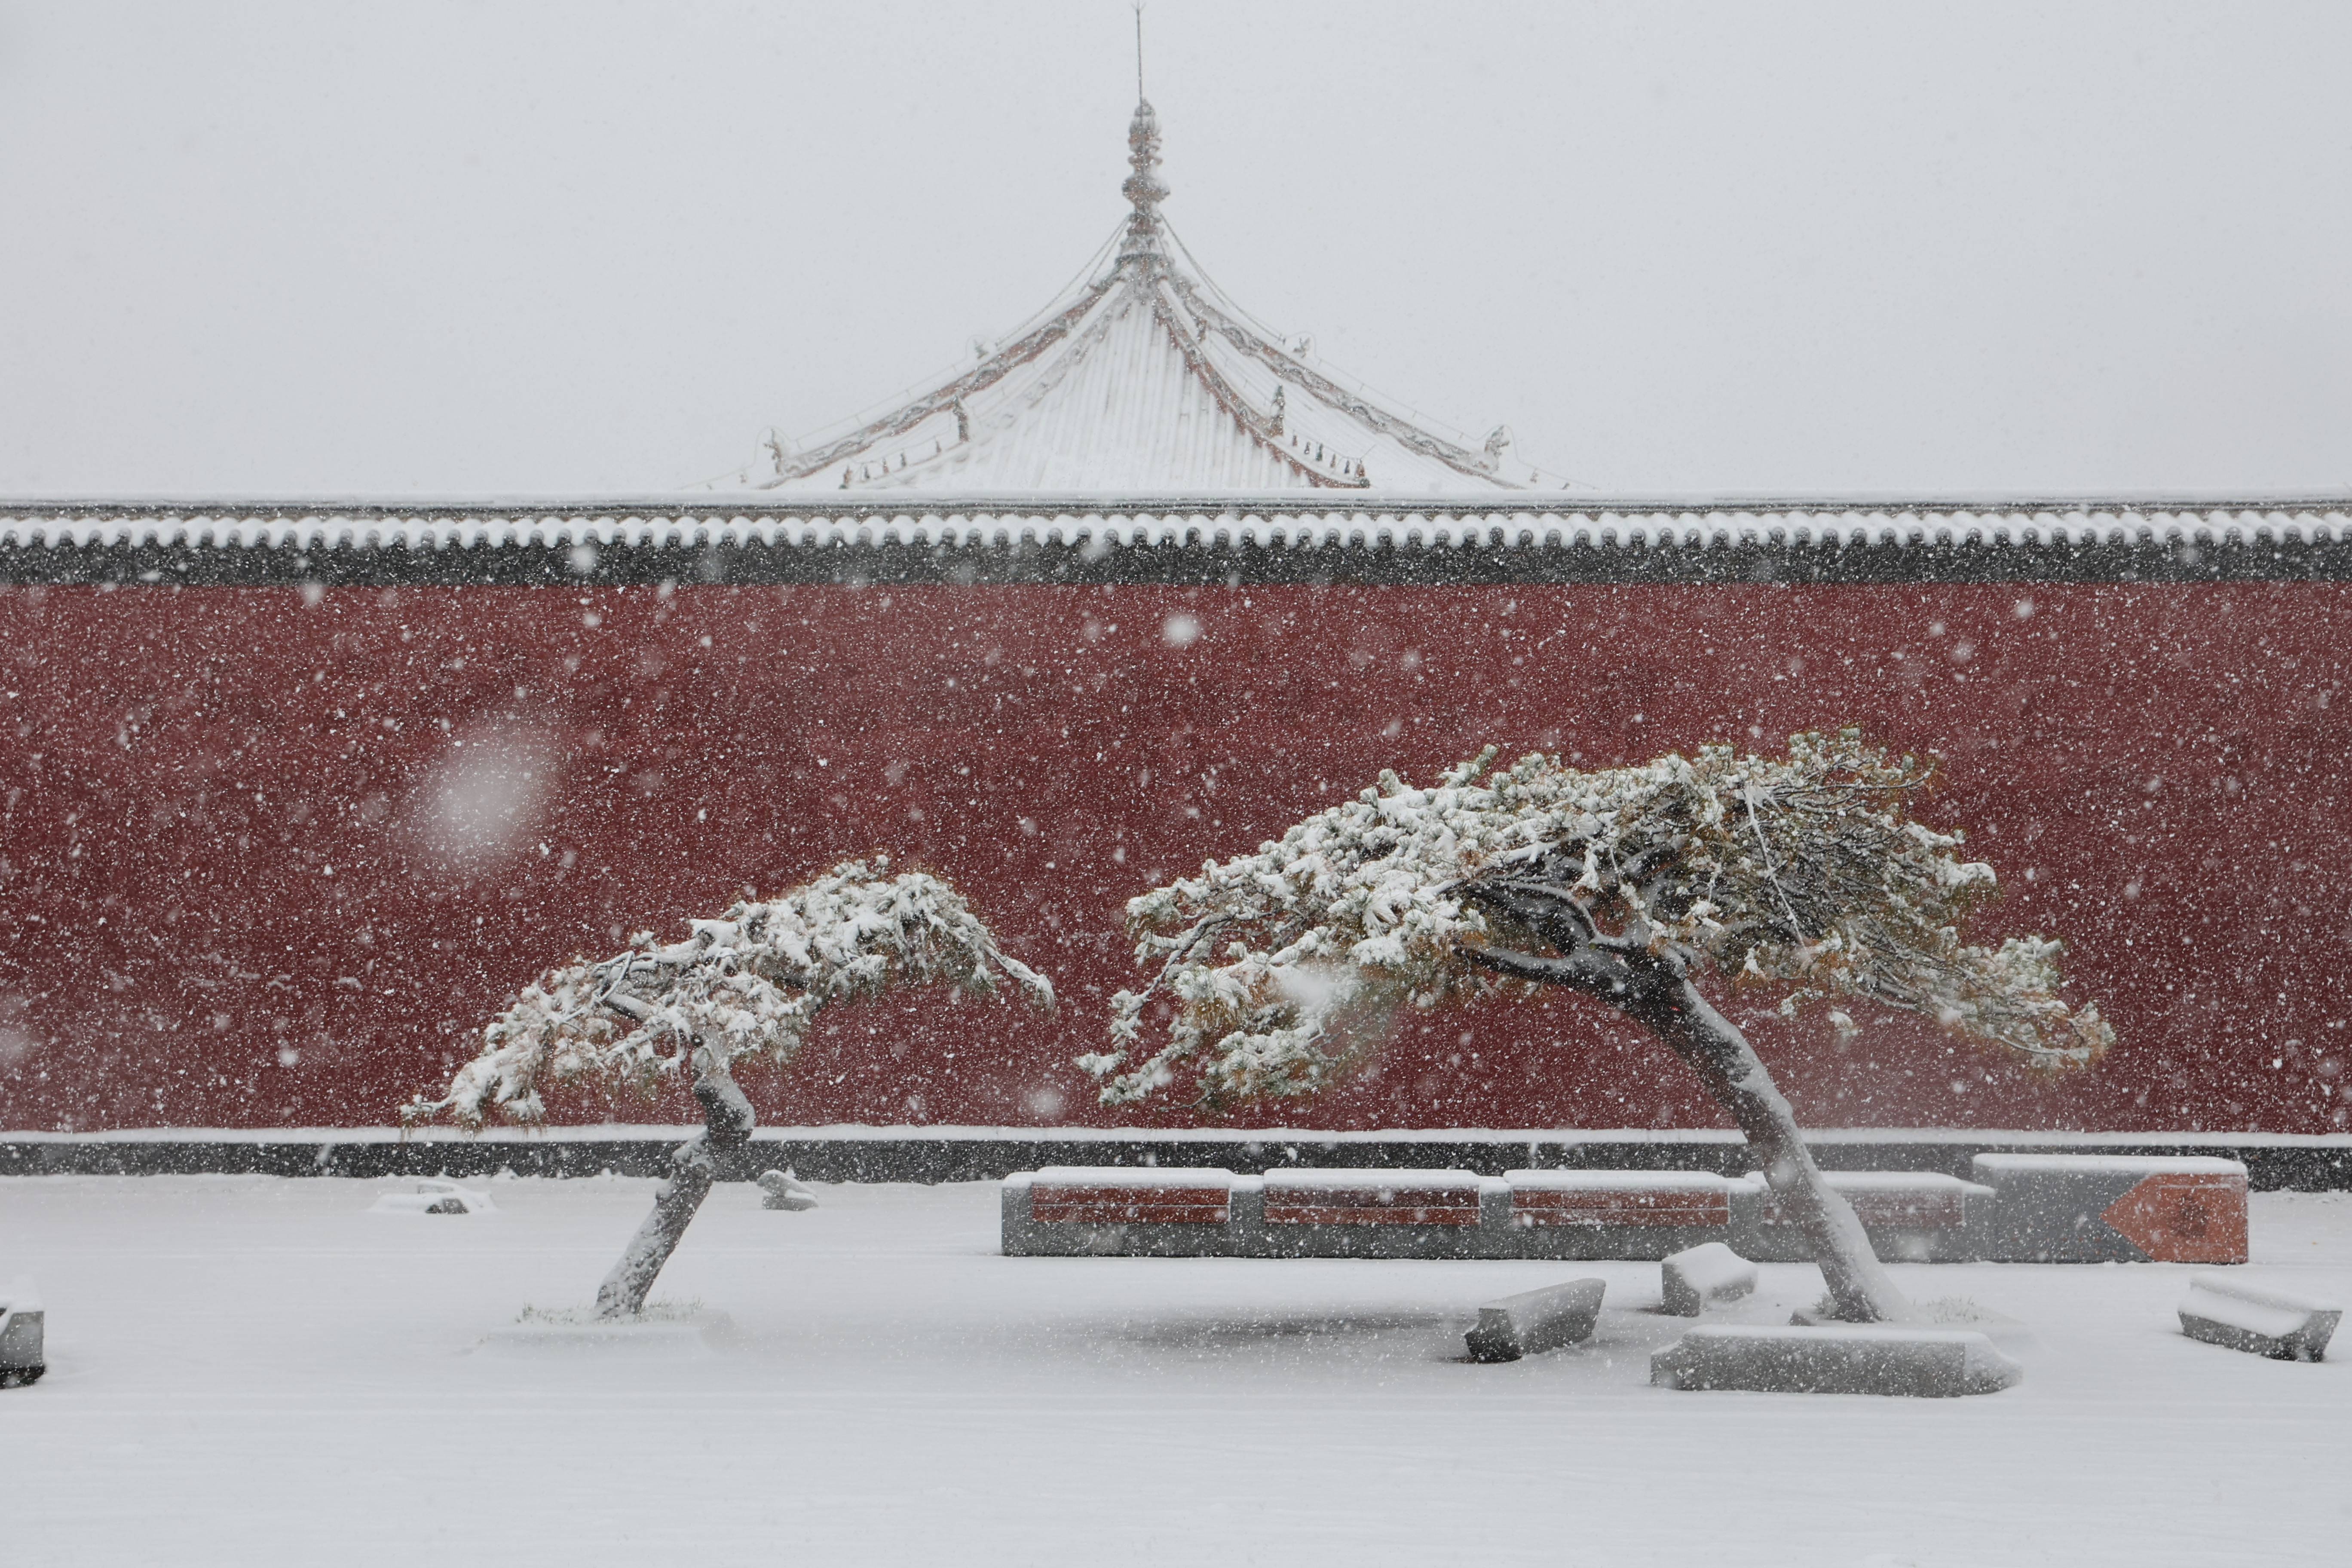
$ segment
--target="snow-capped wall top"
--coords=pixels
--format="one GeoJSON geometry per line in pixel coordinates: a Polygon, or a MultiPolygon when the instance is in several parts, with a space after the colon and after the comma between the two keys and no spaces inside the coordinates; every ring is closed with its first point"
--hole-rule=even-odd
{"type": "Polygon", "coordinates": [[[1230,497],[1192,495],[790,498],[682,506],[677,497],[510,500],[91,500],[0,502],[0,584],[186,584],[674,582],[1421,583],[2343,580],[2352,577],[2352,498],[2341,496],[1809,500],[1676,498],[1601,500],[1543,497],[1420,499],[1295,494],[1230,497]]]}

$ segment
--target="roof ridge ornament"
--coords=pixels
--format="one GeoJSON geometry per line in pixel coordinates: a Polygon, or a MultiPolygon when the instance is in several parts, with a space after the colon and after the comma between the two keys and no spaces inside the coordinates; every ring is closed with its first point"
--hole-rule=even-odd
{"type": "Polygon", "coordinates": [[[1165,255],[1158,205],[1171,193],[1159,175],[1160,136],[1157,115],[1143,91],[1142,5],[1136,5],[1138,102],[1129,130],[1130,174],[1120,187],[1132,207],[1118,260],[1122,266],[1141,258],[1164,268],[1165,255]]]}

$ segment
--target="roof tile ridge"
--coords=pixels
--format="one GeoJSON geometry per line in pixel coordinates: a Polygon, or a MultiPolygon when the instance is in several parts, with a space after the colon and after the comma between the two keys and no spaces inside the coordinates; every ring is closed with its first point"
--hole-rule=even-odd
{"type": "MultiPolygon", "coordinates": [[[[1022,413],[1034,413],[1042,400],[1055,391],[1102,345],[1119,315],[1115,300],[1070,342],[1066,352],[1048,364],[1034,382],[1016,395],[1023,400],[1022,413]]],[[[1016,414],[1002,413],[984,424],[975,423],[971,436],[953,447],[891,471],[877,488],[910,488],[930,472],[969,463],[1013,430],[1017,421],[1016,414]]]]}
{"type": "Polygon", "coordinates": [[[1181,273],[1171,269],[1170,280],[1183,300],[1237,347],[1264,364],[1276,375],[1420,455],[1433,458],[1464,475],[1507,491],[1525,489],[1484,464],[1481,455],[1430,432],[1328,379],[1267,342],[1224,310],[1181,273]]]}
{"type": "Polygon", "coordinates": [[[1059,342],[1122,280],[1116,270],[1093,284],[1067,308],[954,379],[812,452],[800,454],[781,475],[757,488],[769,489],[814,475],[889,437],[903,434],[971,395],[992,386],[1059,342]]]}
{"type": "Polygon", "coordinates": [[[1287,449],[1273,434],[1271,420],[1250,406],[1243,395],[1207,358],[1192,337],[1181,312],[1162,288],[1175,286],[1173,274],[1164,273],[1151,284],[1151,303],[1155,315],[1188,368],[1219,405],[1251,439],[1307,481],[1309,489],[1369,489],[1370,482],[1360,473],[1353,482],[1318,472],[1287,449]]]}

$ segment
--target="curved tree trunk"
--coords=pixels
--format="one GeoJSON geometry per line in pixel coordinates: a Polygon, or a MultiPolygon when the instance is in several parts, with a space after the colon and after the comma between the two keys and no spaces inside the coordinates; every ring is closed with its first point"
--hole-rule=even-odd
{"type": "Polygon", "coordinates": [[[1808,1237],[1838,1319],[1859,1322],[1898,1321],[1910,1315],[1910,1306],[1879,1262],[1850,1203],[1826,1182],[1803,1142],[1791,1109],[1739,1030],[1699,995],[1685,976],[1675,975],[1669,984],[1634,987],[1605,998],[1657,1035],[1696,1073],[1717,1101],[1730,1112],[1765,1167],[1768,1182],[1787,1205],[1808,1237]]]}
{"type": "Polygon", "coordinates": [[[625,1319],[640,1314],[649,1289],[716,1180],[718,1168],[714,1152],[743,1145],[756,1124],[756,1116],[747,1098],[722,1068],[713,1068],[698,1050],[693,1093],[705,1112],[706,1129],[673,1152],[674,1174],[656,1191],[654,1206],[598,1290],[595,1313],[599,1319],[625,1319]]]}
{"type": "Polygon", "coordinates": [[[1513,877],[1464,888],[1465,897],[1502,913],[1561,950],[1557,957],[1483,945],[1467,951],[1472,961],[1521,979],[1565,986],[1600,998],[1651,1030],[1687,1065],[1733,1118],[1765,1166],[1767,1179],[1808,1237],[1839,1320],[1869,1322],[1906,1319],[1912,1310],[1875,1257],[1852,1205],[1826,1183],[1802,1141],[1792,1111],[1740,1031],[1697,994],[1680,958],[1601,936],[1568,887],[1513,877]]]}

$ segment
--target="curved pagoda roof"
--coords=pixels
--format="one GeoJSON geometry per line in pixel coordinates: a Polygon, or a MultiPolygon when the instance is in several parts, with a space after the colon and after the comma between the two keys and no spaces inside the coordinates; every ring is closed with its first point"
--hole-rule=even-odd
{"type": "Polygon", "coordinates": [[[789,493],[892,490],[966,494],[1062,492],[1171,494],[1301,490],[1475,493],[1559,488],[1512,455],[1507,428],[1475,447],[1393,411],[1308,358],[1307,343],[1286,344],[1257,324],[1206,279],[1159,210],[1170,192],[1160,178],[1159,119],[1148,100],[1139,102],[1129,126],[1129,215],[1079,281],[996,347],[975,343],[975,362],[851,427],[795,447],[772,437],[768,458],[736,478],[753,488],[789,493]]]}

